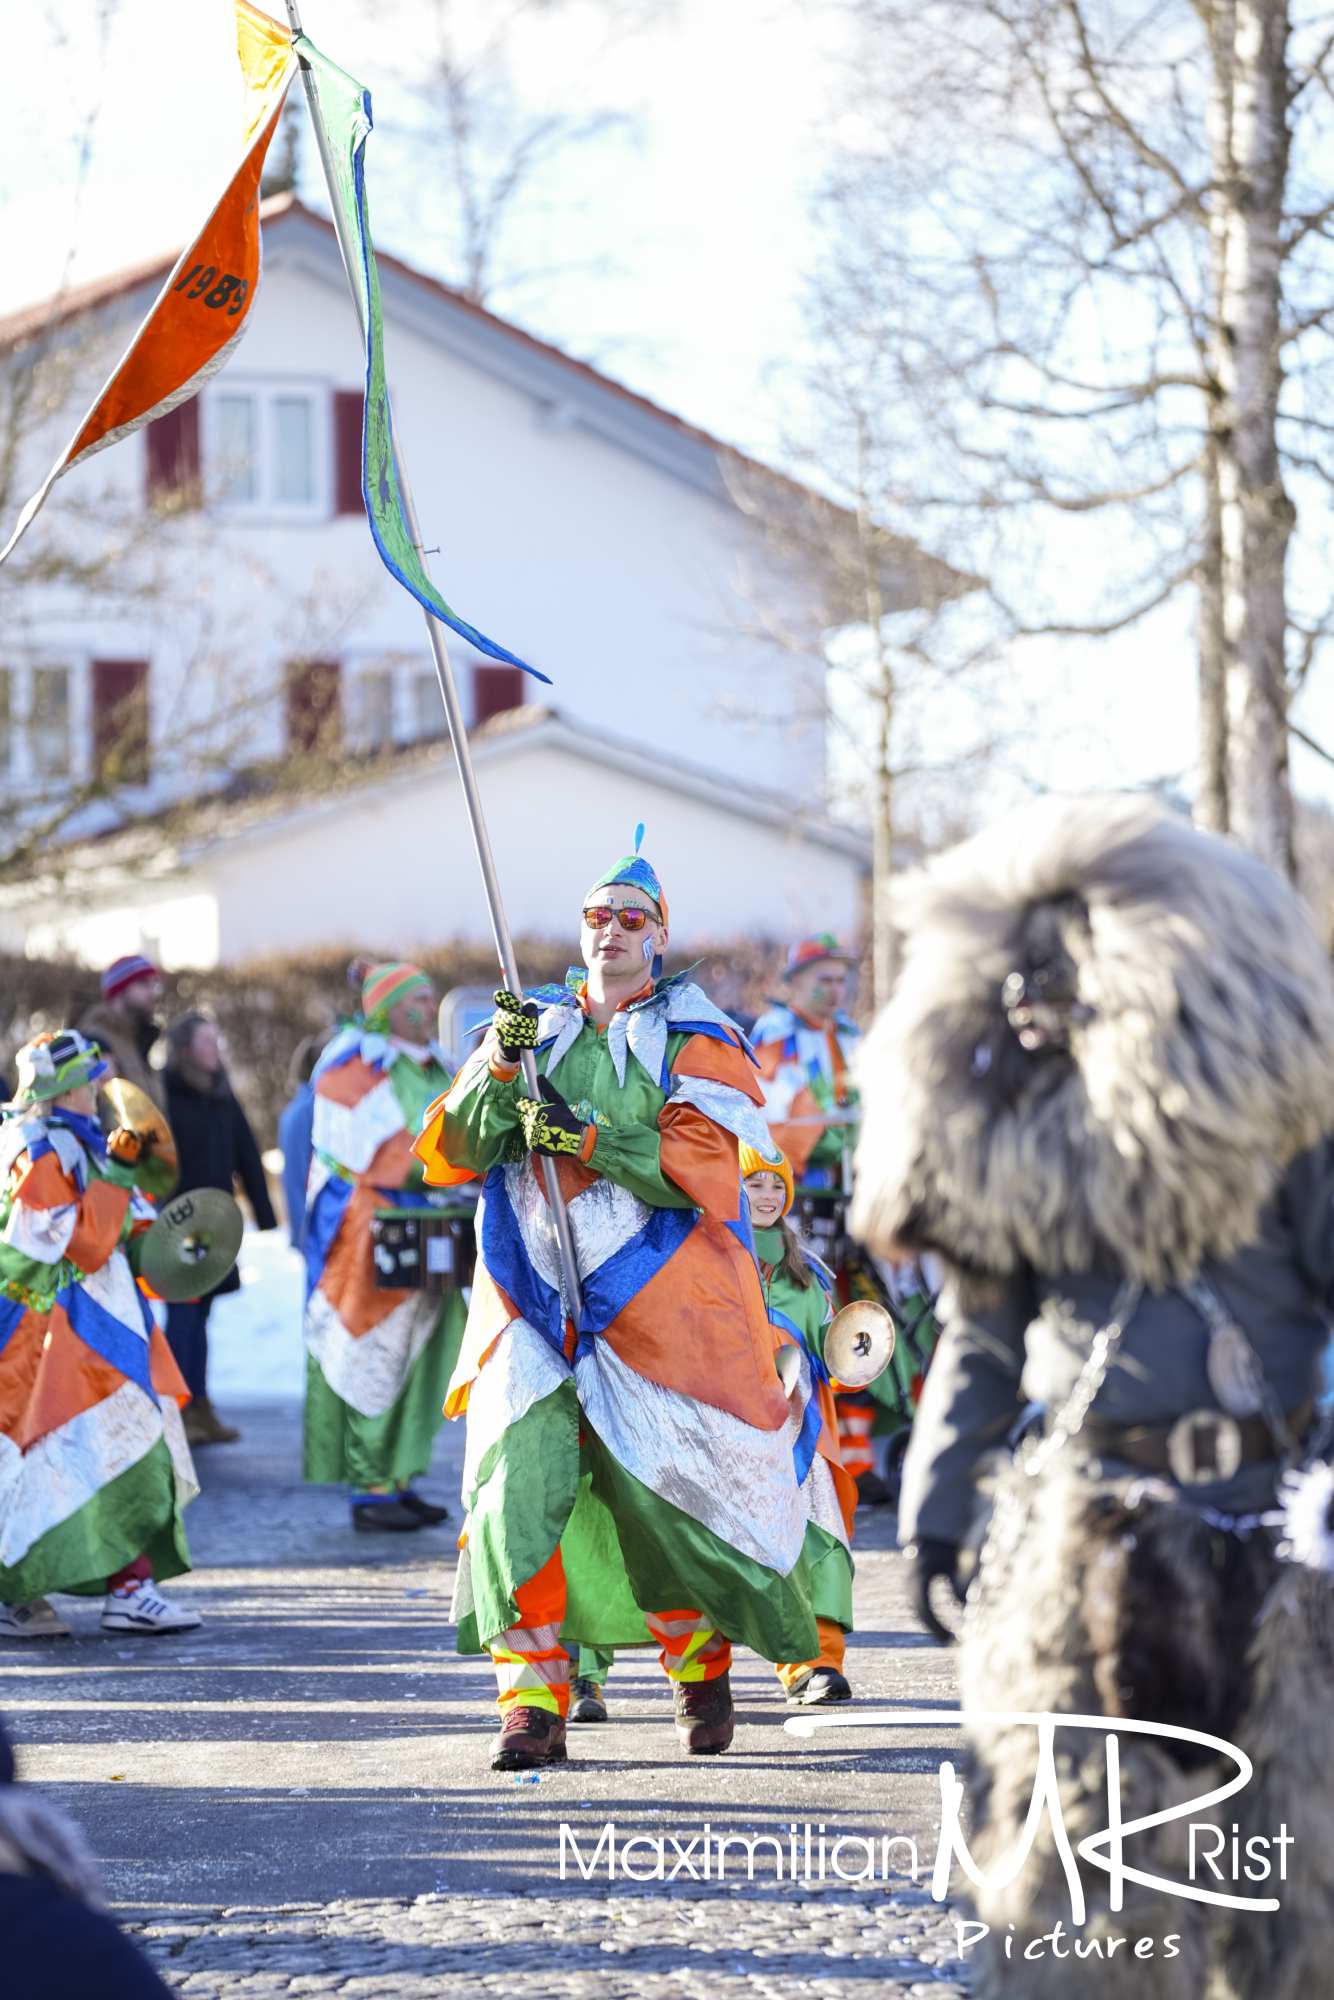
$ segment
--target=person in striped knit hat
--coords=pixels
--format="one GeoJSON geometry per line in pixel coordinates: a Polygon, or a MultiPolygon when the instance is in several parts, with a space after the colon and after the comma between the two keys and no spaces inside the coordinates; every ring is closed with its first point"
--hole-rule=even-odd
{"type": "Polygon", "coordinates": [[[447,1510],[431,1504],[412,1491],[412,1478],[427,1471],[466,1317],[463,1293],[377,1287],[371,1226],[378,1210],[430,1210],[442,1202],[425,1191],[423,1169],[411,1150],[426,1108],[452,1082],[452,1073],[433,1035],[437,1001],[429,976],[412,963],[392,961],[371,966],[363,978],[361,1019],[334,1035],[314,1069],[313,1146],[305,1216],[307,1380],[304,1413],[303,1477],[313,1483],[348,1483],[354,1529],[365,1532],[409,1532],[447,1520],[447,1510]]]}

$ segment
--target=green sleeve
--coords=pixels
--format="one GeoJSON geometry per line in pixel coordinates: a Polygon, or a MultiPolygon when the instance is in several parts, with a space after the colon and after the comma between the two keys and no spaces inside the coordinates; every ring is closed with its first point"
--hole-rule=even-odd
{"type": "Polygon", "coordinates": [[[507,1082],[494,1078],[485,1059],[464,1065],[446,1101],[441,1135],[445,1156],[456,1167],[467,1168],[480,1176],[505,1159],[522,1157],[522,1129],[516,1106],[522,1091],[522,1074],[507,1082]]]}
{"type": "Polygon", "coordinates": [[[618,1126],[599,1124],[594,1149],[589,1164],[608,1178],[625,1187],[640,1199],[654,1207],[693,1208],[697,1204],[663,1172],[661,1165],[661,1136],[655,1123],[618,1126]]]}

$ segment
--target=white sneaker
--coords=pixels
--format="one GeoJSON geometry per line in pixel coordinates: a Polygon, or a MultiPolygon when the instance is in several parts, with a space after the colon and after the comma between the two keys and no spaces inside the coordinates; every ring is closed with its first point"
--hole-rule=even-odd
{"type": "Polygon", "coordinates": [[[152,1634],[181,1632],[198,1628],[202,1620],[196,1613],[173,1604],[163,1597],[151,1579],[146,1579],[130,1590],[110,1592],[106,1598],[100,1625],[104,1631],[152,1634]]]}
{"type": "Polygon", "coordinates": [[[44,1639],[71,1636],[71,1628],[45,1597],[12,1606],[0,1604],[0,1635],[28,1639],[44,1639]]]}

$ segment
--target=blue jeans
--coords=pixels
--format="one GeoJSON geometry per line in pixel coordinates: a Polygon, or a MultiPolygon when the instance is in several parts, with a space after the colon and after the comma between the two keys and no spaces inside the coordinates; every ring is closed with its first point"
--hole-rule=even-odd
{"type": "Polygon", "coordinates": [[[206,1298],[199,1301],[169,1304],[167,1313],[166,1338],[192,1398],[205,1396],[208,1357],[207,1325],[212,1299],[206,1298]]]}

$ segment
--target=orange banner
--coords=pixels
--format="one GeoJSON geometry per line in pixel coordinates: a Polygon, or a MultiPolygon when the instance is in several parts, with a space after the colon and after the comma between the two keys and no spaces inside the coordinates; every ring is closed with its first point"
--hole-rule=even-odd
{"type": "Polygon", "coordinates": [[[7,557],[42,506],[54,482],[74,466],[189,399],[220,369],[244,332],[260,278],[259,184],[265,158],[295,66],[287,35],[245,0],[237,0],[238,43],[246,88],[245,121],[247,148],[239,168],[202,229],[177,261],[155,303],[67,449],[23,511],[0,561],[7,557]]]}

